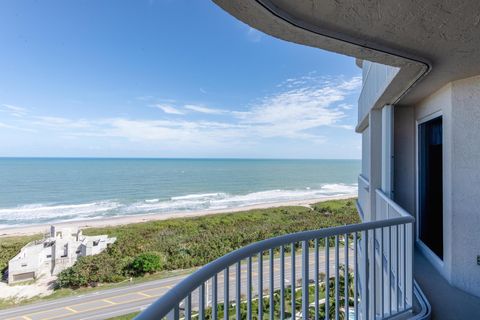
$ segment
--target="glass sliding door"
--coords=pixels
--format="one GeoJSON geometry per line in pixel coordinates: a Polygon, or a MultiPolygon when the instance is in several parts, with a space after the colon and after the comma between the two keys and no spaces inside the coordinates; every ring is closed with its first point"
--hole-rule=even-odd
{"type": "Polygon", "coordinates": [[[443,260],[443,156],[443,130],[442,117],[438,117],[422,123],[418,125],[419,141],[418,155],[419,167],[419,188],[418,192],[419,210],[419,239],[435,253],[439,258],[443,260]]]}

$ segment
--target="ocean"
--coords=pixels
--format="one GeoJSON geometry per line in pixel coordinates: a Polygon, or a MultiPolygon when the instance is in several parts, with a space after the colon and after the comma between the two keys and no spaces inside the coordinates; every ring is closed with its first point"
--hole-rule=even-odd
{"type": "Polygon", "coordinates": [[[261,160],[239,159],[101,159],[79,158],[0,158],[0,229],[5,228],[76,220],[95,219],[129,215],[226,209],[261,204],[349,195],[356,196],[356,183],[361,164],[359,160],[261,160]]]}

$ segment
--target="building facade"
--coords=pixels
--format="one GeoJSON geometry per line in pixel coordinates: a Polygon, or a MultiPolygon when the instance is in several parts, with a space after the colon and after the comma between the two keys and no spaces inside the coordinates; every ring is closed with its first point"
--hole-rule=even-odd
{"type": "MultiPolygon", "coordinates": [[[[240,305],[242,297],[241,272],[242,259],[263,258],[265,250],[269,250],[272,271],[275,263],[273,252],[278,249],[282,255],[287,244],[293,253],[301,241],[302,287],[301,309],[294,302],[289,310],[295,310],[294,318],[329,318],[319,314],[330,307],[328,301],[320,308],[317,295],[312,309],[309,293],[310,242],[315,242],[314,259],[318,260],[318,237],[324,240],[335,239],[334,249],[335,263],[330,267],[328,245],[325,252],[326,273],[333,282],[334,311],[330,318],[340,318],[340,314],[356,319],[480,319],[480,212],[480,37],[480,2],[472,0],[462,1],[365,1],[343,0],[337,1],[297,0],[213,0],[223,9],[250,26],[277,38],[354,57],[362,72],[363,83],[358,103],[358,120],[356,131],[362,135],[362,168],[358,180],[358,210],[362,220],[361,224],[302,233],[266,240],[231,253],[206,266],[177,287],[140,315],[139,319],[155,319],[158,315],[178,319],[184,304],[190,303],[189,296],[199,286],[205,286],[209,277],[220,277],[223,269],[228,289],[228,269],[237,264],[236,305],[240,305]],[[341,292],[338,285],[339,269],[338,239],[344,234],[353,244],[353,299],[349,291],[341,292]],[[334,269],[334,276],[330,277],[329,267],[334,269]],[[345,301],[341,307],[341,296],[345,301]]],[[[269,275],[259,266],[260,273],[270,277],[270,298],[279,287],[281,319],[291,317],[284,303],[285,262],[280,258],[280,286],[275,285],[273,271],[269,275]]],[[[256,295],[262,295],[264,283],[261,276],[256,295]]],[[[255,293],[247,287],[247,307],[255,293]]],[[[276,311],[271,307],[269,319],[273,319],[276,311]]],[[[297,274],[292,273],[289,283],[294,283],[297,274]]],[[[242,312],[238,306],[235,317],[240,318],[242,312]]],[[[315,291],[319,280],[314,274],[315,291]]],[[[349,259],[345,258],[344,263],[350,269],[349,259]]],[[[229,299],[228,292],[222,300],[229,299]]]]}
{"type": "Polygon", "coordinates": [[[79,257],[94,255],[99,253],[106,249],[108,245],[113,244],[117,238],[110,238],[106,235],[94,236],[83,236],[82,231],[75,228],[58,228],[51,225],[50,232],[44,239],[31,242],[24,246],[18,254],[8,262],[8,283],[13,283],[30,280],[34,280],[44,275],[50,276],[56,275],[65,269],[73,265],[79,257]]]}

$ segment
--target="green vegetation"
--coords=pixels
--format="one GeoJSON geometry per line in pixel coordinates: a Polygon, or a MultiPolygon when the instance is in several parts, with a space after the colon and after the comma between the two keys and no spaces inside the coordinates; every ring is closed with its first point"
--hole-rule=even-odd
{"type": "MultiPolygon", "coordinates": [[[[88,235],[106,234],[117,237],[117,242],[99,255],[80,258],[74,266],[64,271],[59,275],[58,288],[77,288],[124,281],[132,277],[136,277],[154,272],[163,272],[198,267],[241,247],[257,241],[289,233],[355,223],[360,222],[353,199],[322,202],[312,205],[312,209],[299,206],[259,209],[241,212],[211,215],[193,218],[180,218],[119,226],[85,229],[84,233],[88,235]]],[[[25,237],[0,238],[0,267],[6,268],[9,260],[18,253],[21,247],[30,241],[41,238],[40,235],[25,237]]]]}
{"type": "Polygon", "coordinates": [[[124,315],[111,318],[108,320],[130,320],[132,319],[140,313],[141,312],[135,312],[133,313],[132,313],[124,315]]]}
{"type": "Polygon", "coordinates": [[[146,252],[148,253],[143,253],[138,256],[134,259],[132,263],[131,268],[136,275],[144,275],[147,273],[151,274],[161,269],[163,265],[163,259],[158,254],[154,253],[146,252]]]}
{"type": "Polygon", "coordinates": [[[242,212],[212,215],[193,218],[181,218],[111,227],[86,229],[83,233],[91,235],[106,234],[117,237],[116,243],[99,255],[80,258],[74,266],[64,271],[59,276],[58,287],[79,287],[119,281],[150,271],[139,272],[134,263],[146,253],[158,255],[161,261],[156,271],[183,269],[201,266],[236,249],[257,241],[289,233],[355,223],[359,222],[358,216],[353,199],[321,202],[309,208],[297,206],[253,210],[242,212]]]}

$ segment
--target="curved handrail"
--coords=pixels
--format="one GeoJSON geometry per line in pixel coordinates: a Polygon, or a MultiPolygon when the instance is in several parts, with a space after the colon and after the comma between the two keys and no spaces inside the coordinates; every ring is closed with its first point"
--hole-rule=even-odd
{"type": "Polygon", "coordinates": [[[135,318],[140,320],[161,319],[167,315],[173,308],[193,291],[216,274],[237,262],[267,250],[296,242],[306,241],[319,238],[323,238],[391,226],[411,223],[415,220],[411,215],[394,218],[341,226],[309,231],[305,231],[276,237],[253,243],[229,253],[207,264],[183,280],[174,287],[135,318]]]}

